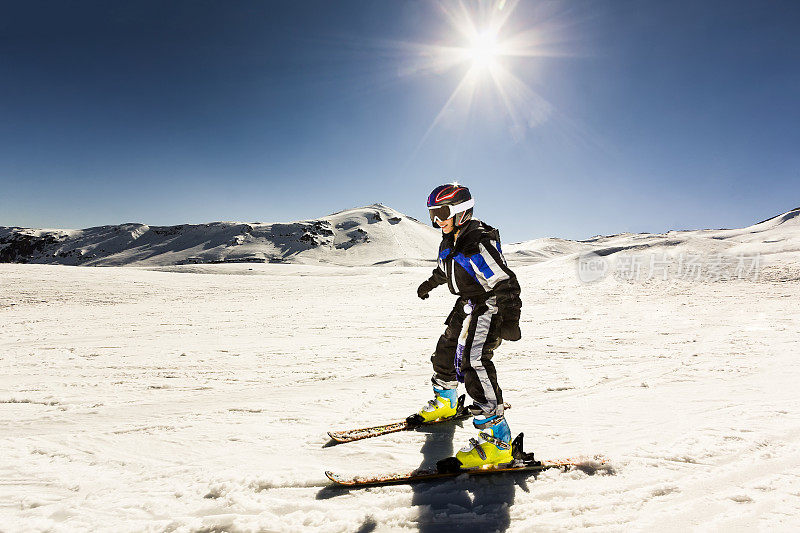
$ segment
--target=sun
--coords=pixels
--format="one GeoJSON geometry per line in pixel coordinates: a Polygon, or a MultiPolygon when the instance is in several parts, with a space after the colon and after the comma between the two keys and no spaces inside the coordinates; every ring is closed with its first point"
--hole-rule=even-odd
{"type": "Polygon", "coordinates": [[[473,68],[482,69],[490,68],[496,65],[498,58],[501,54],[501,51],[497,41],[497,34],[488,30],[476,34],[465,49],[465,53],[473,68]]]}
{"type": "Polygon", "coordinates": [[[419,62],[410,72],[444,72],[462,66],[467,68],[420,141],[418,150],[445,116],[452,124],[453,116],[469,117],[474,106],[480,101],[487,102],[491,93],[494,102],[499,102],[503,112],[493,112],[491,120],[506,120],[508,128],[515,140],[521,140],[527,130],[546,122],[553,113],[553,107],[513,72],[524,59],[559,56],[563,54],[555,47],[559,36],[553,27],[543,23],[520,30],[517,24],[507,24],[513,19],[520,0],[442,1],[436,3],[447,24],[441,42],[437,44],[415,43],[412,47],[419,62]]]}

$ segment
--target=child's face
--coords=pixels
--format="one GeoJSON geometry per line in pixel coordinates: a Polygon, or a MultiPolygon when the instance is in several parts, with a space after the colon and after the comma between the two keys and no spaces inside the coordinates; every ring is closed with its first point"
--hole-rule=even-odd
{"type": "Polygon", "coordinates": [[[442,230],[443,233],[447,234],[453,231],[454,226],[454,222],[453,218],[451,218],[444,221],[437,221],[437,223],[442,230]]]}

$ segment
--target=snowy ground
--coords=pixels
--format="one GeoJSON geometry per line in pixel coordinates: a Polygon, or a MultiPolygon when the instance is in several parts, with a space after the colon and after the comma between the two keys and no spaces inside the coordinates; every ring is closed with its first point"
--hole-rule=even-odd
{"type": "Polygon", "coordinates": [[[91,268],[0,264],[0,531],[437,531],[544,531],[594,528],[600,530],[792,530],[800,523],[800,364],[798,348],[800,282],[776,276],[713,283],[679,280],[628,283],[609,278],[594,284],[579,283],[574,265],[553,261],[516,268],[523,287],[523,340],[501,346],[495,358],[513,432],[525,431],[528,446],[543,458],[602,453],[611,459],[609,470],[595,473],[550,471],[537,476],[508,476],[352,491],[330,488],[323,473],[326,468],[344,473],[407,469],[431,464],[460,446],[475,432],[468,423],[329,447],[326,430],[387,421],[415,412],[429,397],[429,357],[453,299],[442,286],[424,303],[415,296],[416,285],[429,275],[429,268],[329,267],[230,264],[175,267],[169,272],[124,268],[91,268]]]}

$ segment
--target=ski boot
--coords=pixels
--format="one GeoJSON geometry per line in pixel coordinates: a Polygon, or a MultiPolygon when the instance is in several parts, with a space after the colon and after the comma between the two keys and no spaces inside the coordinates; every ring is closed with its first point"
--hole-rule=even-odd
{"type": "Polygon", "coordinates": [[[503,415],[495,415],[490,417],[476,416],[473,420],[473,425],[480,430],[479,437],[470,439],[469,443],[457,453],[455,457],[460,463],[460,469],[467,469],[501,465],[512,463],[514,459],[512,452],[511,435],[509,427],[503,415]]]}
{"type": "Polygon", "coordinates": [[[425,407],[416,414],[412,415],[407,418],[407,422],[411,425],[418,425],[432,422],[441,419],[453,417],[458,413],[459,400],[457,396],[457,389],[438,389],[434,387],[435,398],[429,401],[425,407]]]}

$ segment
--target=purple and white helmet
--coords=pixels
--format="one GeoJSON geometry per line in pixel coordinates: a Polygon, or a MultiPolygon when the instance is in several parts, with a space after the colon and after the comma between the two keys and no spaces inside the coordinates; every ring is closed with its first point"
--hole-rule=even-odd
{"type": "Polygon", "coordinates": [[[430,193],[427,201],[427,205],[433,228],[438,228],[437,221],[444,221],[453,217],[455,227],[459,228],[472,219],[473,208],[475,203],[468,188],[462,185],[455,183],[438,186],[430,193]]]}

